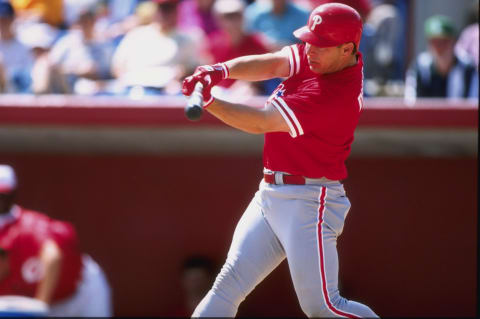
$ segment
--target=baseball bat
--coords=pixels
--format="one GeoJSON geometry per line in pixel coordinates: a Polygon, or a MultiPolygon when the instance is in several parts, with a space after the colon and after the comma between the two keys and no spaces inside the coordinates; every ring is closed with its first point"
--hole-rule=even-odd
{"type": "Polygon", "coordinates": [[[192,121],[196,121],[200,119],[202,115],[203,111],[203,107],[204,101],[202,92],[203,90],[203,85],[201,82],[197,82],[195,86],[194,90],[188,99],[186,108],[185,109],[185,114],[188,119],[192,121]]]}

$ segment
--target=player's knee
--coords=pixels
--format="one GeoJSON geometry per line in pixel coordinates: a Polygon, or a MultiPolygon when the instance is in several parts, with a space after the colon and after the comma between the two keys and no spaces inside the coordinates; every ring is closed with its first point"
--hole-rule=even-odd
{"type": "Polygon", "coordinates": [[[300,303],[302,311],[304,312],[306,316],[310,318],[315,317],[330,317],[333,315],[332,314],[321,298],[321,296],[319,296],[318,300],[311,300],[307,302],[302,302],[300,303]]]}
{"type": "Polygon", "coordinates": [[[229,263],[224,264],[213,285],[212,290],[215,294],[220,296],[226,300],[234,304],[239,304],[245,298],[248,293],[245,282],[238,273],[233,265],[229,263]]]}

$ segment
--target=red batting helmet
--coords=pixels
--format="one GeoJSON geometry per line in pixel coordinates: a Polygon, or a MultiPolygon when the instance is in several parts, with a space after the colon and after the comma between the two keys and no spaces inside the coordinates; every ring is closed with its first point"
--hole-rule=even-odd
{"type": "Polygon", "coordinates": [[[358,12],[350,6],[338,3],[327,3],[319,6],[314,9],[310,15],[307,25],[294,31],[293,35],[303,41],[318,47],[330,47],[340,45],[344,43],[353,42],[358,49],[362,32],[362,21],[358,12]]]}

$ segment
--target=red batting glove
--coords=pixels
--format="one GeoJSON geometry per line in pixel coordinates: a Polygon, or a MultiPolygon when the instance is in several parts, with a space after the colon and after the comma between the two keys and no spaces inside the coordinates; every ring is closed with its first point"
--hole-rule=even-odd
{"type": "Polygon", "coordinates": [[[216,85],[224,79],[228,78],[229,72],[228,68],[223,62],[218,64],[210,65],[206,65],[200,66],[196,68],[194,74],[184,79],[182,87],[182,93],[187,96],[191,95],[194,89],[197,82],[201,82],[203,85],[203,92],[204,103],[203,108],[208,107],[214,100],[211,94],[211,88],[216,85]]]}

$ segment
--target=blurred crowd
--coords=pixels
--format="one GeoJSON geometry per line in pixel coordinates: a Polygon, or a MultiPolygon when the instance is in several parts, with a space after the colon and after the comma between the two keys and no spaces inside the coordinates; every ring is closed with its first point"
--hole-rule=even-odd
{"type": "MultiPolygon", "coordinates": [[[[313,7],[333,0],[50,0],[0,0],[0,93],[110,95],[138,98],[147,95],[180,95],[181,80],[199,65],[220,62],[244,55],[272,52],[297,41],[291,32],[305,24],[313,7]]],[[[425,23],[425,39],[429,49],[407,62],[407,1],[369,0],[336,0],[354,7],[360,13],[364,22],[364,30],[360,48],[365,60],[365,96],[404,96],[413,101],[417,96],[478,97],[478,0],[472,10],[475,14],[464,23],[468,26],[461,30],[447,16],[432,16],[425,23]]],[[[240,96],[270,94],[281,79],[252,83],[230,80],[223,81],[218,89],[225,93],[233,92],[240,96]]]]}

